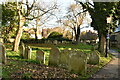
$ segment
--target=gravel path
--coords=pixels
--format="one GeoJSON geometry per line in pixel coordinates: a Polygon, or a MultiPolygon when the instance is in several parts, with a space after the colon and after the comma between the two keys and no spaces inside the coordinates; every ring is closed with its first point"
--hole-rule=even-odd
{"type": "Polygon", "coordinates": [[[93,75],[91,79],[88,80],[99,80],[97,79],[104,80],[120,80],[120,53],[118,53],[118,52],[114,50],[110,50],[110,53],[114,55],[116,57],[114,59],[105,66],[98,72],[94,75],[93,75]]]}

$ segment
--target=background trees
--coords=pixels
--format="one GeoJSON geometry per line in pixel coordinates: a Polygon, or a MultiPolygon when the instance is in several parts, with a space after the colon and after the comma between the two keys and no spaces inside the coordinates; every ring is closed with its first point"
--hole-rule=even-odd
{"type": "Polygon", "coordinates": [[[86,12],[81,5],[75,4],[74,4],[70,5],[70,7],[68,9],[67,17],[66,15],[65,18],[66,18],[63,22],[64,25],[69,27],[71,30],[72,28],[72,30],[75,35],[75,40],[76,42],[80,41],[80,34],[81,24],[82,24],[84,19],[86,15],[86,12]]]}
{"type": "Polygon", "coordinates": [[[117,12],[118,10],[119,12],[118,7],[120,3],[119,1],[119,3],[117,2],[101,2],[103,3],[99,2],[93,2],[93,4],[89,3],[90,2],[83,3],[77,0],[76,1],[82,5],[85,9],[86,7],[87,12],[88,10],[91,16],[92,20],[91,26],[98,31],[99,43],[99,50],[101,53],[105,53],[106,51],[106,39],[108,31],[109,31],[109,33],[117,27],[116,23],[118,19],[118,12],[117,12]],[[110,17],[108,16],[112,16],[112,21],[111,23],[107,23],[107,17],[110,17]]]}
{"type": "Polygon", "coordinates": [[[14,2],[7,2],[6,4],[2,4],[2,33],[3,35],[2,36],[4,40],[4,42],[7,42],[9,38],[13,37],[14,35],[15,37],[16,30],[17,24],[18,26],[17,20],[18,22],[17,15],[17,10],[16,5],[18,5],[14,2]]]}
{"type": "Polygon", "coordinates": [[[98,36],[97,35],[97,34],[89,30],[90,31],[85,31],[81,32],[81,40],[84,40],[82,41],[87,40],[93,41],[91,40],[96,40],[98,36]]]}
{"type": "Polygon", "coordinates": [[[22,2],[17,2],[17,6],[18,16],[18,23],[19,25],[18,26],[17,33],[14,44],[13,51],[18,51],[18,49],[19,45],[23,30],[23,25],[25,24],[26,20],[32,20],[40,17],[48,13],[51,13],[49,12],[53,10],[56,9],[56,4],[50,5],[46,7],[44,5],[42,8],[41,4],[39,7],[39,4],[35,3],[38,1],[34,0],[32,1],[34,2],[28,2],[28,0],[23,1],[25,0],[20,1],[22,2]],[[41,11],[39,15],[36,16],[36,11],[37,11],[40,10],[41,11]]]}

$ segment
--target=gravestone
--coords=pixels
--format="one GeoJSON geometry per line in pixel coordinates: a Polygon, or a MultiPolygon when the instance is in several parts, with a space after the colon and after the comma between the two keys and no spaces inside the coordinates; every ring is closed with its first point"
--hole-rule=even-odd
{"type": "Polygon", "coordinates": [[[42,50],[38,50],[37,52],[36,50],[36,61],[39,63],[44,64],[45,62],[45,55],[43,51],[42,50]]]}
{"type": "Polygon", "coordinates": [[[86,63],[90,64],[95,65],[99,64],[100,60],[100,56],[98,52],[99,51],[94,51],[90,53],[89,54],[88,62],[86,63]]]}
{"type": "Polygon", "coordinates": [[[6,62],[6,50],[5,46],[1,43],[0,44],[0,63],[1,63],[5,64],[6,62]]]}
{"type": "Polygon", "coordinates": [[[25,47],[23,42],[22,41],[19,48],[20,52],[20,55],[23,59],[24,57],[25,51],[25,47]]]}
{"type": "Polygon", "coordinates": [[[73,50],[75,51],[70,51],[69,57],[69,61],[68,70],[75,73],[79,74],[84,75],[86,74],[87,66],[86,67],[87,63],[87,58],[86,54],[80,51],[77,51],[73,50]]]}
{"type": "Polygon", "coordinates": [[[58,42],[59,41],[55,40],[52,42],[56,45],[58,42]]]}
{"type": "Polygon", "coordinates": [[[59,62],[60,60],[59,65],[59,66],[63,68],[68,68],[69,58],[69,51],[70,50],[66,49],[62,51],[61,50],[60,56],[59,62]]]}
{"type": "Polygon", "coordinates": [[[31,59],[31,54],[32,50],[31,50],[30,46],[25,46],[25,53],[24,58],[27,59],[31,59]]]}
{"type": "Polygon", "coordinates": [[[55,47],[50,50],[49,61],[49,65],[54,66],[58,66],[59,64],[60,52],[58,48],[55,47]]]}

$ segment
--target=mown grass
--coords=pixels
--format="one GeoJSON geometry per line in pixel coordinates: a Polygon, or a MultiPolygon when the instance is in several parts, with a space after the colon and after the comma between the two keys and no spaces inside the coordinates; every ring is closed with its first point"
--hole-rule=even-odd
{"type": "MultiPolygon", "coordinates": [[[[32,53],[31,57],[32,56],[30,60],[23,59],[19,56],[19,52],[10,51],[12,50],[10,49],[11,47],[10,45],[6,45],[7,49],[6,51],[7,55],[8,60],[9,59],[12,59],[22,61],[24,62],[25,61],[32,63],[37,63],[36,60],[36,52],[37,50],[41,50],[44,51],[45,55],[45,65],[48,65],[49,55],[51,47],[55,47],[55,46],[59,48],[60,50],[69,49],[69,50],[76,49],[80,51],[82,51],[86,53],[92,52],[91,51],[92,46],[83,44],[82,43],[77,45],[71,44],[66,44],[62,45],[64,44],[56,45],[54,45],[50,46],[52,45],[45,46],[47,45],[43,46],[42,44],[42,46],[39,44],[35,45],[29,44],[29,47],[30,45],[32,49],[32,53]]],[[[112,56],[110,55],[106,58],[102,56],[100,58],[100,64],[98,65],[88,65],[89,67],[88,66],[88,71],[86,75],[81,75],[77,78],[87,79],[93,75],[95,73],[101,68],[109,62],[112,58],[112,56]]],[[[19,66],[23,64],[24,63],[19,63],[20,64],[16,67],[15,67],[14,66],[12,67],[4,66],[3,69],[3,77],[6,78],[6,77],[9,78],[10,74],[14,72],[15,70],[19,69],[17,68],[22,66],[19,66]],[[13,71],[13,67],[14,67],[14,70],[13,71]]],[[[16,65],[17,63],[15,62],[10,62],[10,65],[16,65]]],[[[24,78],[25,77],[27,76],[25,75],[29,75],[29,74],[25,74],[24,78]]]]}

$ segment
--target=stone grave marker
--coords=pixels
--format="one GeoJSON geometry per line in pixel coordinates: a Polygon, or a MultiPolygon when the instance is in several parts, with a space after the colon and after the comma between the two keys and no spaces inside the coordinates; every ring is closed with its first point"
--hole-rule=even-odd
{"type": "Polygon", "coordinates": [[[68,68],[69,58],[69,51],[70,50],[66,49],[62,51],[61,50],[60,57],[59,62],[60,60],[59,66],[63,68],[68,68]]]}
{"type": "Polygon", "coordinates": [[[94,51],[90,53],[89,54],[88,62],[86,63],[90,64],[95,65],[99,64],[100,60],[100,56],[97,51],[94,51]]]}
{"type": "Polygon", "coordinates": [[[87,58],[86,54],[80,51],[70,51],[69,57],[69,61],[68,70],[73,72],[76,73],[84,75],[86,74],[87,65],[86,67],[87,63],[87,58]]]}
{"type": "Polygon", "coordinates": [[[55,40],[53,42],[56,46],[58,42],[59,41],[55,40]]]}
{"type": "Polygon", "coordinates": [[[58,48],[55,47],[50,50],[49,61],[49,65],[54,66],[58,66],[59,64],[60,52],[58,48]]]}
{"type": "Polygon", "coordinates": [[[26,46],[25,49],[25,53],[24,58],[27,59],[31,59],[31,54],[32,50],[31,50],[30,46],[26,46]]]}
{"type": "Polygon", "coordinates": [[[44,64],[45,62],[45,55],[43,51],[41,50],[37,50],[36,53],[36,61],[39,63],[44,64]]]}
{"type": "Polygon", "coordinates": [[[5,46],[1,43],[0,44],[0,63],[1,63],[5,64],[6,62],[6,50],[5,46]]]}
{"type": "Polygon", "coordinates": [[[20,55],[23,59],[24,57],[25,51],[25,47],[23,42],[22,42],[19,48],[20,52],[20,55]]]}

